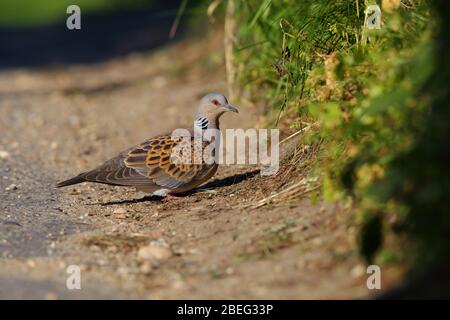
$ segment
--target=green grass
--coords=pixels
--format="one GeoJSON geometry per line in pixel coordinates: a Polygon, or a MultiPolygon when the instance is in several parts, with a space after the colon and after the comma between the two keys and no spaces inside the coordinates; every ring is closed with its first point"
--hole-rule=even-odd
{"type": "Polygon", "coordinates": [[[0,2],[0,27],[26,27],[44,25],[54,23],[65,20],[68,15],[66,12],[67,7],[72,4],[80,6],[82,14],[96,12],[102,12],[138,6],[155,1],[153,0],[128,0],[124,1],[112,0],[5,0],[0,2]]]}
{"type": "MultiPolygon", "coordinates": [[[[238,11],[244,21],[239,32],[237,51],[237,55],[241,65],[240,79],[247,83],[246,87],[251,90],[255,89],[266,94],[265,98],[280,111],[292,106],[298,105],[299,100],[307,96],[306,80],[315,64],[319,61],[318,56],[350,47],[356,43],[359,27],[363,21],[363,17],[358,13],[357,6],[358,1],[314,1],[310,0],[300,1],[267,1],[239,1],[240,6],[238,11]],[[260,90],[262,87],[269,90],[260,90]]],[[[360,1],[360,7],[364,1],[360,1]]]]}
{"type": "MultiPolygon", "coordinates": [[[[445,138],[450,130],[448,112],[444,105],[448,103],[448,63],[443,58],[437,65],[435,43],[448,44],[444,27],[439,28],[439,17],[445,10],[433,11],[443,1],[398,1],[398,7],[382,11],[383,22],[381,30],[364,29],[364,8],[376,1],[382,8],[381,1],[335,0],[238,1],[240,28],[235,49],[239,82],[255,99],[266,103],[267,116],[276,124],[281,120],[297,129],[304,122],[318,122],[321,128],[306,136],[302,143],[308,144],[320,140],[322,148],[314,165],[314,174],[322,177],[322,195],[329,200],[351,200],[355,214],[355,223],[361,226],[359,241],[360,251],[369,262],[374,260],[383,247],[389,245],[384,240],[386,236],[398,232],[408,235],[411,245],[403,246],[405,252],[396,256],[406,256],[421,264],[447,257],[449,252],[450,212],[444,194],[449,190],[450,180],[438,155],[446,155],[445,138]],[[441,35],[441,40],[435,41],[436,34],[441,35]]],[[[441,54],[449,48],[440,46],[441,54]]]]}

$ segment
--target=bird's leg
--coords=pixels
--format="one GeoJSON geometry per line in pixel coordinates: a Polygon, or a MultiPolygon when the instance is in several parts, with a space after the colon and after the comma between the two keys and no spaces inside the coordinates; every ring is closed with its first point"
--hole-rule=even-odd
{"type": "Polygon", "coordinates": [[[163,201],[168,201],[182,198],[181,196],[177,196],[169,193],[164,197],[163,201]]]}

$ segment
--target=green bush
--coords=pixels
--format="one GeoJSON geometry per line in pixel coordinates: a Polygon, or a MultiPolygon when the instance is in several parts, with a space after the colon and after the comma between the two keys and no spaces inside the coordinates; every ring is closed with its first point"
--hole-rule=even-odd
{"type": "Polygon", "coordinates": [[[406,233],[409,237],[408,245],[403,247],[409,257],[421,262],[434,261],[449,254],[450,217],[448,201],[444,201],[450,189],[448,174],[444,173],[448,157],[448,141],[442,139],[448,134],[450,123],[447,105],[449,101],[447,89],[449,70],[441,68],[435,48],[437,29],[445,30],[429,2],[408,0],[377,2],[383,8],[381,29],[370,30],[364,27],[365,8],[375,1],[268,1],[238,1],[241,25],[236,52],[240,80],[255,98],[266,101],[268,113],[276,118],[280,114],[295,118],[294,127],[305,121],[318,121],[320,129],[304,139],[305,143],[320,139],[322,148],[315,165],[315,174],[323,177],[323,195],[328,199],[352,199],[356,220],[361,226],[359,249],[370,263],[392,230],[406,233]]]}

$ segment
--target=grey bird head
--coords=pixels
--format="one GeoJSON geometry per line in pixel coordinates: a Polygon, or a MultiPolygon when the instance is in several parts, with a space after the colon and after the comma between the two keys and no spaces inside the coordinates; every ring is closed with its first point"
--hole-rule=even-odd
{"type": "Polygon", "coordinates": [[[215,120],[219,118],[223,113],[227,112],[231,112],[238,113],[238,109],[230,104],[228,102],[227,98],[223,94],[217,93],[209,93],[203,97],[200,101],[197,113],[197,118],[204,117],[208,118],[210,120],[215,120]]]}

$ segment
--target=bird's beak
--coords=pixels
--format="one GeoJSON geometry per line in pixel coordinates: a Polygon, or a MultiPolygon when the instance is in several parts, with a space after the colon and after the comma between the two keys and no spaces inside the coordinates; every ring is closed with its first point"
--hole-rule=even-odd
{"type": "Polygon", "coordinates": [[[229,104],[225,105],[224,108],[225,110],[230,112],[239,113],[239,112],[237,108],[229,104]]]}

